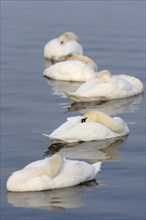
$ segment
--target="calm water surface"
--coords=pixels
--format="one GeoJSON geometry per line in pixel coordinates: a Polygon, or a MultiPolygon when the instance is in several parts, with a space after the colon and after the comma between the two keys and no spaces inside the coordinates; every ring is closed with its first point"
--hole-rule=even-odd
{"type": "Polygon", "coordinates": [[[79,219],[122,220],[145,220],[145,112],[144,95],[127,99],[112,101],[105,103],[85,103],[81,105],[73,103],[63,96],[63,90],[78,88],[79,83],[67,83],[48,80],[44,79],[42,75],[44,69],[43,48],[46,42],[66,31],[73,31],[79,35],[84,49],[84,53],[95,60],[99,69],[108,69],[115,74],[123,73],[139,77],[145,84],[145,1],[47,1],[2,1],[1,28],[2,32],[1,45],[1,101],[2,105],[1,112],[1,207],[1,216],[3,220],[20,219],[38,220],[45,219],[79,219]],[[97,176],[96,181],[65,189],[26,193],[8,193],[5,186],[7,179],[12,172],[21,168],[31,162],[53,154],[59,151],[68,158],[75,158],[87,161],[91,163],[98,160],[103,161],[101,171],[97,176]],[[51,146],[52,143],[41,135],[45,132],[49,133],[71,116],[81,114],[90,109],[97,109],[110,114],[121,116],[128,124],[130,131],[129,136],[123,139],[98,142],[85,143],[72,146],[51,146]]]}

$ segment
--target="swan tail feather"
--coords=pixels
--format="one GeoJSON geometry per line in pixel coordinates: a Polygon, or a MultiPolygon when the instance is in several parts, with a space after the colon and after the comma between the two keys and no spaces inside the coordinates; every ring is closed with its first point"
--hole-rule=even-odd
{"type": "Polygon", "coordinates": [[[101,170],[101,166],[102,162],[97,162],[92,165],[95,167],[95,172],[97,173],[101,170]]]}
{"type": "Polygon", "coordinates": [[[77,101],[78,99],[78,97],[73,93],[64,91],[64,94],[69,98],[74,101],[77,101]]]}
{"type": "Polygon", "coordinates": [[[42,135],[50,139],[53,139],[50,137],[51,136],[45,133],[42,134],[42,135]]]}
{"type": "Polygon", "coordinates": [[[78,96],[74,93],[64,91],[64,94],[70,99],[75,102],[87,101],[88,99],[89,98],[83,97],[78,96]]]}

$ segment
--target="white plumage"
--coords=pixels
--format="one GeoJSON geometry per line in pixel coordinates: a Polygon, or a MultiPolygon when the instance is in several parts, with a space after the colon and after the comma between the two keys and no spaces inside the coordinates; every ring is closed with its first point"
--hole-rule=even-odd
{"type": "Polygon", "coordinates": [[[95,72],[94,68],[92,65],[82,62],[84,61],[76,60],[66,60],[68,61],[63,61],[55,64],[51,66],[48,68],[46,68],[43,74],[44,76],[52,79],[66,81],[83,82],[97,77],[97,72],[95,72]]]}
{"type": "Polygon", "coordinates": [[[83,116],[78,116],[67,118],[67,121],[60,126],[51,133],[50,135],[44,134],[47,137],[56,142],[77,142],[84,141],[101,140],[123,136],[127,135],[129,132],[129,130],[124,120],[119,117],[113,117],[113,118],[101,112],[95,111],[88,112],[83,116]]]}
{"type": "Polygon", "coordinates": [[[83,82],[97,77],[97,66],[95,62],[90,58],[86,56],[80,55],[75,55],[77,56],[72,56],[68,57],[66,61],[63,61],[55,64],[45,69],[44,73],[42,74],[45,76],[52,79],[66,81],[79,82],[83,82]]]}
{"type": "Polygon", "coordinates": [[[64,57],[64,58],[69,55],[78,55],[83,54],[83,50],[81,44],[79,42],[79,37],[75,34],[71,32],[65,32],[65,33],[59,36],[59,38],[54,39],[50,41],[45,45],[44,50],[44,57],[53,61],[60,61],[60,57],[64,57]]]}
{"type": "Polygon", "coordinates": [[[72,100],[76,102],[89,101],[104,100],[117,99],[129,97],[136,95],[137,95],[143,92],[143,85],[141,81],[137,78],[132,76],[122,74],[120,75],[112,75],[109,71],[105,70],[99,72],[97,78],[92,79],[86,82],[79,87],[75,92],[71,93],[66,91],[65,94],[72,100]]]}
{"type": "Polygon", "coordinates": [[[56,154],[49,158],[44,158],[46,159],[36,161],[29,164],[22,169],[14,172],[8,179],[7,183],[7,187],[8,191],[22,192],[27,191],[40,191],[44,190],[60,188],[69,187],[94,179],[96,175],[100,170],[101,162],[97,162],[97,163],[91,165],[85,162],[76,160],[72,160],[66,159],[59,155],[60,154],[56,154]]]}

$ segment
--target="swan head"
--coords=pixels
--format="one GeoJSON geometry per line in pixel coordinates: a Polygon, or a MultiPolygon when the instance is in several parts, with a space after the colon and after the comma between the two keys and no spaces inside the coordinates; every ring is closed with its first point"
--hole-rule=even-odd
{"type": "Polygon", "coordinates": [[[67,32],[63,33],[63,34],[59,36],[59,40],[61,44],[65,44],[69,41],[75,41],[79,42],[79,37],[75,34],[72,32],[67,32]]]}
{"type": "Polygon", "coordinates": [[[101,81],[106,82],[108,82],[110,79],[112,75],[108,70],[103,70],[98,73],[98,77],[101,81]]]}
{"type": "Polygon", "coordinates": [[[86,121],[86,120],[94,122],[97,122],[101,114],[102,116],[103,114],[103,113],[96,111],[88,111],[90,112],[86,112],[83,117],[81,121],[81,123],[87,122],[86,121]]]}

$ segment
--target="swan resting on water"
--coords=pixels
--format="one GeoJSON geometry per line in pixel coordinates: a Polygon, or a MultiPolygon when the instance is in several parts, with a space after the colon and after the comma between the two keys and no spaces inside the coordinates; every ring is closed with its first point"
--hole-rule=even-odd
{"type": "Polygon", "coordinates": [[[127,125],[123,119],[119,117],[111,117],[104,113],[97,111],[90,111],[81,116],[69,117],[65,123],[64,123],[56,129],[49,135],[47,134],[42,134],[55,142],[75,142],[86,141],[101,140],[118,137],[127,135],[129,132],[128,126],[127,125]]]}
{"type": "Polygon", "coordinates": [[[67,57],[71,55],[79,55],[83,54],[83,50],[81,45],[79,42],[79,38],[75,33],[71,32],[65,32],[57,38],[50,41],[44,46],[44,57],[50,60],[55,61],[60,61],[63,59],[65,60],[67,55],[67,57]]]}
{"type": "Polygon", "coordinates": [[[63,61],[55,64],[45,69],[43,73],[44,76],[51,79],[65,81],[84,82],[86,81],[97,77],[97,66],[95,62],[90,58],[86,56],[80,55],[75,55],[67,58],[66,61],[63,61]]]}
{"type": "Polygon", "coordinates": [[[98,72],[97,77],[90,80],[84,83],[74,92],[69,92],[65,91],[66,96],[75,102],[95,101],[98,100],[105,100],[116,99],[125,98],[137,95],[143,92],[143,85],[141,81],[137,78],[136,77],[122,74],[120,75],[112,75],[109,71],[105,70],[98,72]]]}
{"type": "Polygon", "coordinates": [[[39,191],[53,189],[68,187],[74,186],[82,183],[88,181],[93,180],[98,172],[100,171],[101,163],[102,162],[97,162],[93,164],[89,164],[83,161],[65,159],[61,155],[57,154],[55,154],[50,158],[44,158],[46,159],[36,161],[29,164],[22,169],[14,172],[8,179],[7,184],[7,190],[10,191],[16,192],[35,191],[39,191]]]}

